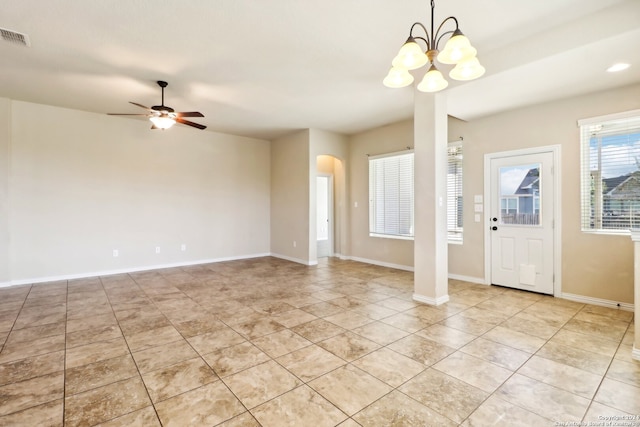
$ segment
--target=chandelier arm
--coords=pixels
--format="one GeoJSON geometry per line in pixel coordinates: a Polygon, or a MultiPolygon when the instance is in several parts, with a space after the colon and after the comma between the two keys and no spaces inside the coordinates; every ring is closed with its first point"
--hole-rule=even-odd
{"type": "Polygon", "coordinates": [[[456,30],[451,30],[446,32],[445,32],[439,36],[436,42],[435,43],[436,49],[439,44],[441,39],[445,36],[449,34],[453,34],[455,31],[456,30]]]}
{"type": "Polygon", "coordinates": [[[430,39],[429,33],[425,26],[421,23],[419,22],[415,22],[411,27],[410,32],[410,36],[414,38],[414,39],[418,39],[422,40],[426,43],[427,47],[427,50],[430,50],[433,43],[430,39]],[[424,32],[426,36],[426,38],[418,36],[413,36],[413,31],[416,26],[419,26],[424,32]]]}
{"type": "Polygon", "coordinates": [[[449,33],[453,33],[454,31],[459,29],[459,25],[457,19],[453,16],[451,16],[442,21],[437,30],[435,32],[433,36],[434,44],[434,49],[437,49],[438,45],[439,42],[442,37],[443,36],[449,33]],[[453,20],[455,23],[455,30],[450,31],[439,36],[438,35],[443,27],[449,20],[453,20]],[[435,41],[437,38],[438,42],[435,41]]]}
{"type": "Polygon", "coordinates": [[[430,50],[430,44],[428,40],[428,39],[425,38],[420,36],[416,36],[418,37],[414,37],[414,40],[421,40],[426,43],[427,47],[427,50],[430,50]]]}

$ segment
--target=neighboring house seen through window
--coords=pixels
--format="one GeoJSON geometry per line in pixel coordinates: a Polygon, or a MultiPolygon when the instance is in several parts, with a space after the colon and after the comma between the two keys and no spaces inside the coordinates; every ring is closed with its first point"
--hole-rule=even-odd
{"type": "Polygon", "coordinates": [[[600,231],[608,233],[628,232],[629,229],[640,227],[640,110],[579,121],[581,131],[582,169],[581,179],[582,191],[582,231],[600,231]]]}

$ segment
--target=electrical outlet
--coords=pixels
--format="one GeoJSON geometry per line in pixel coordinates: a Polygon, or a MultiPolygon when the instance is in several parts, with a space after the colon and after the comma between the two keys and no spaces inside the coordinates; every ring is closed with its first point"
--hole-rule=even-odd
{"type": "Polygon", "coordinates": [[[161,249],[158,245],[156,248],[155,246],[155,253],[158,254],[160,253],[161,249]]]}
{"type": "Polygon", "coordinates": [[[182,252],[186,251],[186,244],[182,244],[181,247],[181,251],[184,251],[182,252]]]}
{"type": "Polygon", "coordinates": [[[119,255],[119,250],[115,249],[113,251],[113,257],[118,257],[119,255]]]}
{"type": "Polygon", "coordinates": [[[293,246],[294,248],[297,247],[297,242],[295,241],[293,241],[293,246]]]}

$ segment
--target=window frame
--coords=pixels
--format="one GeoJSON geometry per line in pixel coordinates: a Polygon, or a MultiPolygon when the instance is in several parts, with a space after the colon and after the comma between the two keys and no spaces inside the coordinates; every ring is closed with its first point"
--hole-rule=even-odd
{"type": "Polygon", "coordinates": [[[458,141],[452,141],[447,144],[447,237],[448,244],[463,244],[464,223],[463,219],[464,215],[464,198],[463,194],[464,184],[464,149],[463,140],[458,141]],[[450,186],[449,170],[453,163],[452,159],[454,155],[459,155],[459,175],[456,173],[456,183],[450,186]],[[456,225],[452,228],[450,222],[453,216],[456,225]],[[453,210],[453,215],[450,214],[453,210]]]}
{"type": "MultiPolygon", "coordinates": [[[[604,180],[602,173],[602,151],[600,151],[600,157],[597,161],[600,169],[591,170],[591,150],[590,146],[593,135],[599,133],[601,138],[614,136],[640,133],[640,109],[579,120],[578,121],[580,136],[581,165],[580,180],[581,197],[580,216],[581,229],[582,233],[609,235],[631,235],[631,228],[605,228],[604,224],[606,216],[604,210],[605,200],[599,202],[592,200],[592,196],[597,198],[598,190],[601,198],[604,197],[602,185],[595,185],[594,179],[604,180]],[[612,131],[601,131],[602,127],[608,125],[619,128],[612,131]],[[624,125],[624,121],[629,121],[628,125],[624,125]],[[594,211],[592,221],[592,211],[594,211]]],[[[625,202],[630,199],[625,199],[620,202],[625,202]]]]}
{"type": "MultiPolygon", "coordinates": [[[[406,150],[388,153],[368,157],[369,197],[369,236],[373,237],[406,240],[414,240],[415,232],[415,218],[414,214],[415,196],[414,190],[415,178],[415,157],[413,149],[406,150]],[[409,233],[404,234],[398,233],[380,232],[384,230],[375,227],[379,216],[376,207],[377,197],[374,190],[374,186],[378,181],[372,179],[373,170],[372,167],[372,162],[385,159],[396,158],[410,156],[411,164],[410,178],[406,181],[410,183],[410,199],[411,199],[409,211],[409,233]]],[[[403,193],[403,189],[398,188],[398,197],[403,193]]],[[[400,225],[402,219],[398,217],[397,221],[400,225]]],[[[402,209],[399,202],[398,210],[402,209]]],[[[386,215],[385,211],[382,215],[386,215]]]]}

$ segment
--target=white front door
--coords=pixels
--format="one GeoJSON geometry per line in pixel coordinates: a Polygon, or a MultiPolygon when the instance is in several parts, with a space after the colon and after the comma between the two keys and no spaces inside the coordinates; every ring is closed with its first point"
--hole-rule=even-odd
{"type": "Polygon", "coordinates": [[[328,175],[321,175],[317,177],[317,253],[318,258],[331,256],[333,251],[331,220],[333,194],[332,189],[332,177],[328,175]]]}
{"type": "Polygon", "coordinates": [[[548,151],[521,155],[489,155],[490,163],[489,217],[491,256],[490,267],[491,283],[498,285],[547,294],[554,294],[554,192],[555,188],[553,168],[554,164],[554,152],[548,151]]]}

